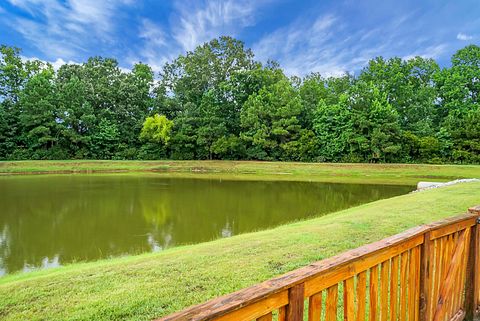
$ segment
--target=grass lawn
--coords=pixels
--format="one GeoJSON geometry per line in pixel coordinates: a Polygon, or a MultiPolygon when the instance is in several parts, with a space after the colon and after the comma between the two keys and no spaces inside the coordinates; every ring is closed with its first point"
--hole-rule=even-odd
{"type": "Polygon", "coordinates": [[[8,276],[0,279],[0,320],[146,320],[165,315],[183,308],[257,283],[313,262],[405,230],[410,227],[462,213],[469,207],[480,203],[480,183],[474,182],[410,194],[367,204],[314,219],[286,225],[260,232],[245,234],[201,244],[170,249],[163,252],[81,264],[76,264],[56,269],[8,276]]]}
{"type": "Polygon", "coordinates": [[[147,171],[164,172],[170,175],[191,176],[207,178],[212,177],[234,179],[318,181],[327,182],[396,184],[414,185],[419,181],[447,181],[459,178],[480,178],[480,165],[435,165],[413,164],[347,164],[313,163],[273,162],[245,161],[22,161],[0,162],[0,175],[5,174],[46,173],[50,172],[59,173],[108,172],[132,172],[147,171]]]}

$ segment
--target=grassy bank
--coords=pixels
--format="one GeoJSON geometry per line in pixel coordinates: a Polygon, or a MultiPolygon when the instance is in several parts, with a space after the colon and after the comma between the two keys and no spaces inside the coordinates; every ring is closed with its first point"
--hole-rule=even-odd
{"type": "Polygon", "coordinates": [[[313,262],[402,231],[407,228],[464,212],[466,208],[480,203],[480,183],[466,183],[397,197],[367,204],[315,219],[287,225],[261,232],[246,234],[192,246],[180,247],[157,253],[68,266],[58,269],[8,276],[0,279],[0,318],[7,320],[145,320],[164,315],[183,308],[248,286],[313,262]]]}
{"type": "Polygon", "coordinates": [[[363,183],[398,184],[415,185],[418,181],[425,180],[446,181],[459,178],[480,178],[480,166],[470,165],[435,165],[413,164],[344,164],[310,163],[272,162],[244,161],[16,161],[12,162],[0,162],[0,175],[40,173],[68,173],[103,172],[128,172],[151,171],[172,175],[191,176],[208,178],[213,177],[234,179],[285,180],[319,181],[328,182],[363,183]]]}

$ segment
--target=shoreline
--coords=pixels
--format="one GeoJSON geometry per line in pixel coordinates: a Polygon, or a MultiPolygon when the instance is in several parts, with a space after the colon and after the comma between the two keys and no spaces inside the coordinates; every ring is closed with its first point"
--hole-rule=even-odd
{"type": "Polygon", "coordinates": [[[420,181],[430,181],[447,182],[453,180],[480,177],[480,165],[440,165],[418,164],[382,164],[342,163],[310,163],[288,162],[236,161],[172,161],[168,160],[156,161],[68,161],[0,161],[0,177],[20,175],[42,175],[55,174],[64,175],[87,174],[137,174],[146,173],[169,176],[214,179],[247,180],[272,180],[295,181],[330,182],[368,184],[409,185],[415,185],[420,181]]]}

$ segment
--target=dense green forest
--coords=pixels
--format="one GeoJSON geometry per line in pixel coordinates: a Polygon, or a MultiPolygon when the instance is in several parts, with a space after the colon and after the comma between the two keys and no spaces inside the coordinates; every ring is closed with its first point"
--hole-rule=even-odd
{"type": "Polygon", "coordinates": [[[122,70],[115,59],[94,57],[82,64],[65,64],[57,70],[43,61],[22,59],[20,48],[0,46],[0,159],[240,159],[345,162],[391,162],[480,163],[480,46],[469,45],[454,54],[449,67],[441,68],[434,60],[417,57],[410,60],[375,58],[357,75],[346,74],[340,77],[325,77],[314,72],[304,77],[287,77],[279,65],[274,62],[263,64],[255,60],[253,52],[240,41],[225,36],[204,44],[166,64],[158,75],[147,64],[137,63],[130,72],[122,70]]]}

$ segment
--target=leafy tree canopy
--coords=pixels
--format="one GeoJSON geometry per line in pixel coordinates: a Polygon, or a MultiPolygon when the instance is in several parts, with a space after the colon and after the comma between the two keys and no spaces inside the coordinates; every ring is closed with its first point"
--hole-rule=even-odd
{"type": "Polygon", "coordinates": [[[357,76],[347,73],[339,77],[325,77],[318,73],[312,73],[304,77],[287,76],[277,62],[260,63],[242,42],[231,37],[220,37],[203,44],[165,64],[161,72],[156,75],[148,64],[138,63],[125,72],[114,58],[92,57],[82,64],[65,64],[55,71],[51,65],[38,60],[23,60],[19,48],[0,46],[0,159],[68,159],[72,158],[109,159],[245,159],[302,161],[480,163],[480,47],[471,44],[452,55],[451,66],[442,68],[432,59],[417,57],[410,59],[373,57],[357,76]]]}
{"type": "Polygon", "coordinates": [[[170,140],[170,136],[171,130],[173,126],[173,121],[167,119],[166,116],[162,115],[155,114],[155,116],[147,117],[143,125],[140,135],[141,139],[157,143],[161,143],[166,145],[170,140]]]}

